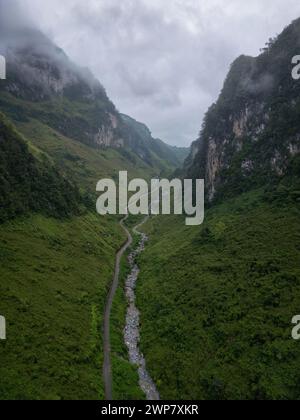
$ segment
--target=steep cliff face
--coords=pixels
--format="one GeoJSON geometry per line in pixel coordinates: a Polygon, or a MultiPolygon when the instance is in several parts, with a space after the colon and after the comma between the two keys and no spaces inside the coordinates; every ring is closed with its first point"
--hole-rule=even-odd
{"type": "Polygon", "coordinates": [[[91,99],[101,99],[108,102],[108,99],[103,88],[92,76],[88,71],[75,66],[68,58],[63,51],[56,46],[46,37],[41,32],[30,29],[24,29],[12,34],[6,34],[6,42],[2,41],[4,50],[8,64],[8,81],[5,90],[25,99],[29,99],[38,101],[49,99],[55,95],[88,100],[91,99]]]}
{"type": "Polygon", "coordinates": [[[282,34],[269,42],[261,55],[256,58],[241,56],[233,63],[217,102],[207,112],[199,139],[193,144],[191,154],[186,162],[186,171],[190,177],[205,177],[208,197],[211,201],[217,194],[234,195],[250,188],[270,182],[286,174],[293,159],[300,153],[300,83],[292,78],[292,57],[300,53],[300,20],[297,20],[284,30],[282,34]]]}
{"type": "Polygon", "coordinates": [[[12,30],[2,27],[1,35],[0,52],[5,55],[7,62],[7,81],[0,85],[2,102],[8,106],[12,98],[19,100],[20,106],[24,101],[36,106],[34,110],[29,106],[19,107],[19,113],[22,118],[38,117],[65,135],[71,134],[75,139],[91,145],[118,147],[123,144],[120,134],[123,123],[113,104],[109,99],[103,87],[87,69],[80,68],[70,61],[65,53],[40,32],[34,29],[25,28],[12,30]]]}

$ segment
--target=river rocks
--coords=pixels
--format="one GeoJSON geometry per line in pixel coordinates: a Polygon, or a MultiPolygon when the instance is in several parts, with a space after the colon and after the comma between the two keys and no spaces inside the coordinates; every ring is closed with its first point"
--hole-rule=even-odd
{"type": "Polygon", "coordinates": [[[141,388],[146,395],[147,400],[159,400],[160,398],[155,385],[146,368],[146,362],[144,357],[139,348],[140,336],[139,332],[140,322],[140,314],[135,304],[135,290],[140,270],[136,262],[136,257],[144,251],[146,243],[148,239],[146,235],[139,232],[135,228],[135,233],[140,235],[141,239],[136,249],[129,255],[128,260],[131,268],[131,272],[127,278],[125,285],[125,291],[129,307],[128,305],[126,320],[126,325],[124,331],[124,340],[129,352],[129,359],[131,363],[138,366],[139,382],[141,388]]]}

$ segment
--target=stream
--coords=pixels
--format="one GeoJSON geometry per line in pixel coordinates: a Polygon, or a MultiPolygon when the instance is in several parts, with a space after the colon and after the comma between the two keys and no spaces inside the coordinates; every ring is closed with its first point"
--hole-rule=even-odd
{"type": "MultiPolygon", "coordinates": [[[[154,383],[146,368],[146,362],[144,357],[139,348],[140,336],[140,314],[135,302],[136,300],[135,290],[140,270],[136,262],[136,257],[144,251],[146,241],[147,243],[148,238],[145,234],[138,231],[138,227],[136,227],[133,232],[140,235],[141,239],[136,249],[131,252],[128,258],[131,270],[125,284],[125,288],[128,305],[126,320],[126,325],[124,331],[124,339],[129,352],[129,359],[131,363],[138,366],[139,384],[146,396],[147,400],[160,400],[160,396],[154,383]]],[[[146,218],[142,224],[148,219],[146,218]]]]}

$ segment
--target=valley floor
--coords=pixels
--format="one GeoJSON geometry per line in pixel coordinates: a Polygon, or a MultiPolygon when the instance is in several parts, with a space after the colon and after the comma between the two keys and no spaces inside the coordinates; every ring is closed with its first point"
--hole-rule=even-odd
{"type": "MultiPolygon", "coordinates": [[[[141,270],[137,284],[137,306],[141,313],[141,349],[147,361],[147,368],[157,387],[162,399],[299,399],[300,376],[298,370],[300,359],[299,343],[291,339],[291,320],[299,311],[300,287],[300,254],[299,201],[288,201],[284,204],[266,199],[259,190],[207,210],[204,224],[200,227],[186,227],[183,218],[174,216],[152,217],[142,228],[151,239],[137,262],[141,270]]],[[[1,225],[0,262],[0,314],[7,318],[7,340],[0,345],[0,394],[2,399],[104,399],[102,371],[103,360],[102,331],[104,307],[113,276],[116,251],[124,241],[124,235],[116,219],[87,214],[70,220],[60,221],[35,215],[1,225]]],[[[127,304],[124,292],[125,281],[130,270],[126,257],[122,259],[120,284],[113,303],[111,319],[111,333],[113,388],[113,399],[145,399],[139,386],[136,366],[130,365],[123,335],[127,304]]],[[[134,237],[133,250],[138,241],[134,237]]]]}

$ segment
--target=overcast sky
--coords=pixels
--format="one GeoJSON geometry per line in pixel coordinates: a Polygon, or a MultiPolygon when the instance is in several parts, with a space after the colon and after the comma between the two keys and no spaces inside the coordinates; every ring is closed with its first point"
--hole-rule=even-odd
{"type": "Polygon", "coordinates": [[[288,24],[300,15],[300,0],[95,0],[20,0],[40,28],[65,50],[72,59],[83,66],[88,66],[99,79],[119,110],[147,124],[155,137],[159,137],[171,144],[188,146],[198,135],[204,114],[209,106],[216,100],[231,62],[240,54],[257,55],[269,37],[276,35],[288,24]]]}

